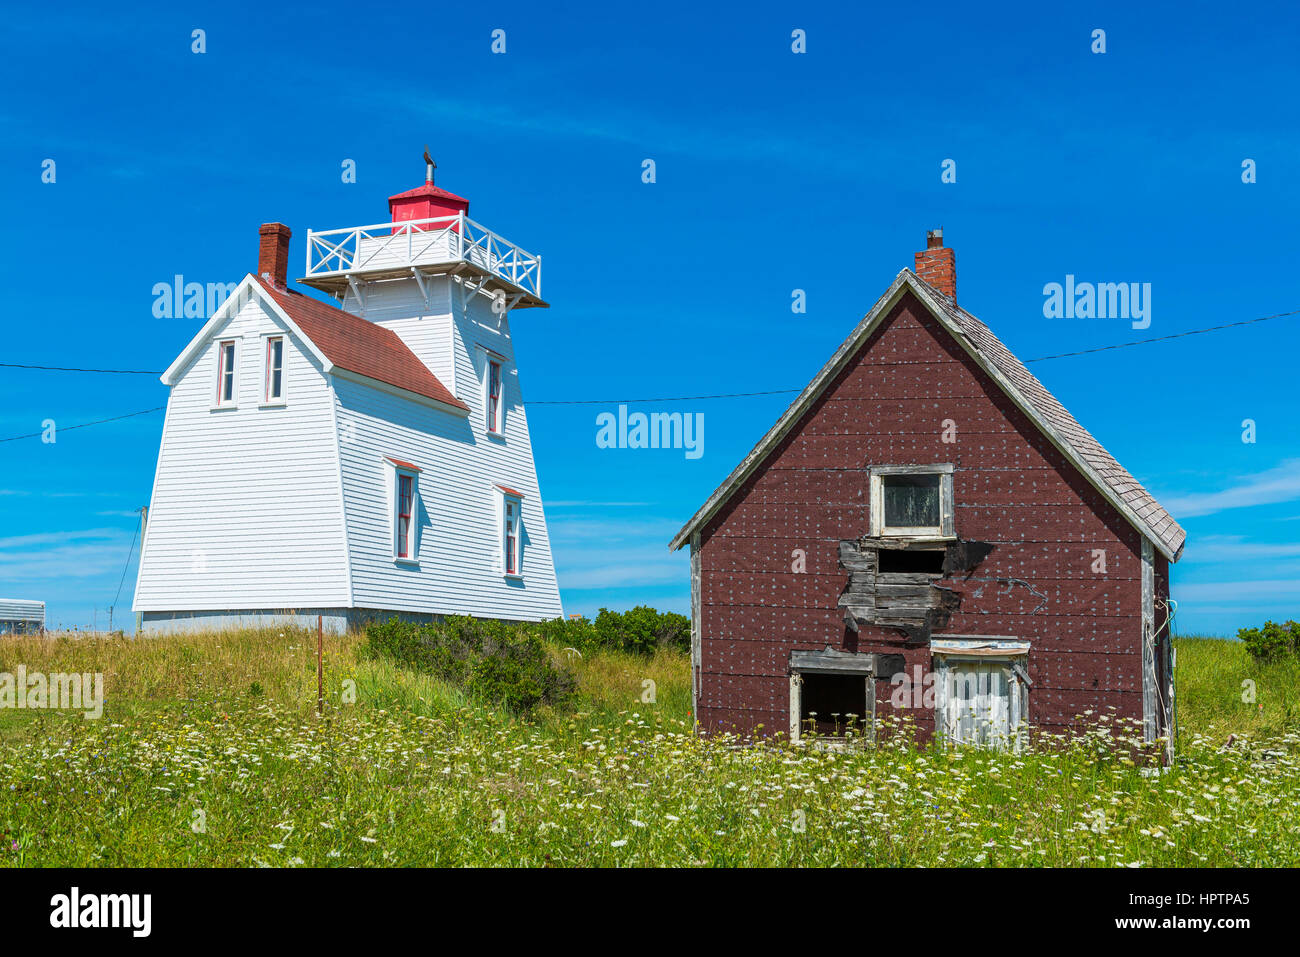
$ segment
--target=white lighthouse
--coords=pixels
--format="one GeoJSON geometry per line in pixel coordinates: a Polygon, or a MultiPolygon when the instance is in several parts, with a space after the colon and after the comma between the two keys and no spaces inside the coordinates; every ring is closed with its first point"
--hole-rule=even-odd
{"type": "Polygon", "coordinates": [[[511,318],[521,309],[541,307],[541,259],[469,218],[469,201],[435,185],[431,159],[424,184],[389,198],[389,217],[382,224],[307,232],[306,270],[299,282],[335,297],[338,307],[287,288],[290,228],[278,223],[261,226],[258,271],[246,277],[162,377],[171,389],[134,603],[146,631],[294,622],[313,624],[319,614],[334,631],[393,614],[414,617],[463,614],[512,620],[541,620],[562,614],[510,330],[511,318]]]}

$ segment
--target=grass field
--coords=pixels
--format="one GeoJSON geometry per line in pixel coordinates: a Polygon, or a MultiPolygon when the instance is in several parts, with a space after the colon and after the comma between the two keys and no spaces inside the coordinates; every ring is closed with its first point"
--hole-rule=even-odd
{"type": "Polygon", "coordinates": [[[692,735],[687,660],[674,652],[645,657],[603,651],[571,663],[579,682],[578,710],[523,720],[483,706],[451,687],[385,663],[358,659],[356,635],[326,639],[327,713],[317,718],[315,635],[245,631],[154,640],[71,637],[7,639],[0,643],[0,671],[104,672],[106,699],[102,719],[61,711],[0,710],[0,862],[13,866],[709,865],[929,865],[1179,866],[1300,864],[1300,664],[1256,666],[1239,643],[1186,637],[1177,642],[1180,734],[1178,763],[1162,773],[1102,746],[1100,733],[1021,755],[891,745],[856,754],[746,745],[692,735]]]}

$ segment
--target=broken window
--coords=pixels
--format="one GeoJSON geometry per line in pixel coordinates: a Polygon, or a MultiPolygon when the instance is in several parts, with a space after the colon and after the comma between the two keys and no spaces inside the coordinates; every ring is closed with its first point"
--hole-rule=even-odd
{"type": "Polygon", "coordinates": [[[869,722],[867,682],[870,678],[861,674],[832,674],[806,673],[801,675],[799,728],[801,735],[814,733],[821,737],[845,737],[850,728],[856,737],[867,734],[869,722]]]}

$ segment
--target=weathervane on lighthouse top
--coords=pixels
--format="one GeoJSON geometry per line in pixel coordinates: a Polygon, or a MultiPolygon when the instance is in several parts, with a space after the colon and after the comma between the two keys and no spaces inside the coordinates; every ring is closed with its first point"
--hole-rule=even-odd
{"type": "Polygon", "coordinates": [[[436,163],[430,155],[427,144],[426,143],[423,156],[426,165],[426,183],[430,185],[434,185],[434,172],[437,167],[436,163]]]}

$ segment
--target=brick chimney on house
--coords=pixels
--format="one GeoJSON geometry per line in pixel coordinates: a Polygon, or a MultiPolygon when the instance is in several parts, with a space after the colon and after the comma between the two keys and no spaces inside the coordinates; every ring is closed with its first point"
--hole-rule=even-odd
{"type": "Polygon", "coordinates": [[[259,226],[259,252],[257,274],[266,279],[279,288],[286,288],[287,282],[288,254],[291,234],[289,227],[280,223],[269,223],[259,226]]]}
{"type": "Polygon", "coordinates": [[[944,247],[942,228],[927,231],[927,248],[914,254],[916,275],[937,289],[955,303],[955,255],[952,249],[944,247]]]}

